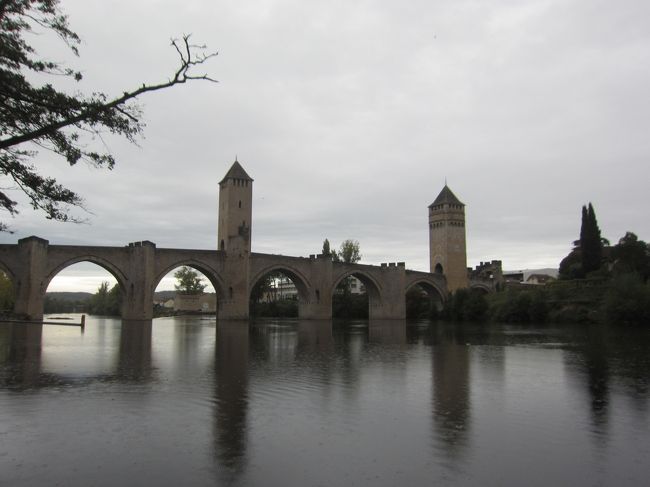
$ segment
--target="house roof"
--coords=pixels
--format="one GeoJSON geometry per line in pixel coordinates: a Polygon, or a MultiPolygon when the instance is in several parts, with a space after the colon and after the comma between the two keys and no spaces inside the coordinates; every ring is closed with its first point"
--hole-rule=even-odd
{"type": "Polygon", "coordinates": [[[445,203],[449,204],[453,204],[464,205],[454,194],[446,184],[445,185],[433,203],[428,207],[430,208],[445,203]]]}
{"type": "Polygon", "coordinates": [[[229,179],[236,179],[254,181],[246,172],[240,164],[236,159],[229,170],[219,184],[220,184],[229,179]]]}

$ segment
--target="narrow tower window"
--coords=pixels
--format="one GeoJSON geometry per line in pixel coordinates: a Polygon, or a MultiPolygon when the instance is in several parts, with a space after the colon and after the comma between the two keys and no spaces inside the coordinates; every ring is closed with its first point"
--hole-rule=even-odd
{"type": "Polygon", "coordinates": [[[242,206],[242,203],[240,199],[238,204],[239,208],[243,207],[242,206]]]}

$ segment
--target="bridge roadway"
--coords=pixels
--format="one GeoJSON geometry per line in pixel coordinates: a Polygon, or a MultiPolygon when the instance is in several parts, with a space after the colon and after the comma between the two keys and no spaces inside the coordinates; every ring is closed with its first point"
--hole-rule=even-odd
{"type": "Polygon", "coordinates": [[[405,293],[417,284],[439,302],[444,301],[448,295],[446,279],[443,275],[407,270],[404,263],[381,264],[381,266],[332,262],[329,256],[313,255],[308,258],[245,252],[233,254],[218,250],[202,250],[157,248],[154,243],[147,241],[132,243],[124,247],[50,245],[47,240],[32,236],[19,240],[17,245],[0,244],[0,268],[8,274],[14,284],[15,298],[14,311],[31,319],[42,319],[45,293],[51,280],[66,267],[81,262],[91,262],[102,267],[115,277],[123,292],[122,318],[126,320],[148,320],[152,318],[154,291],[163,277],[178,266],[189,266],[201,272],[209,279],[217,294],[217,318],[230,320],[247,319],[249,315],[249,300],[252,288],[259,280],[272,271],[281,271],[293,280],[299,295],[299,316],[304,319],[330,319],[332,315],[332,297],[338,284],[346,277],[354,275],[365,285],[369,299],[369,315],[371,319],[405,319],[405,293]]]}

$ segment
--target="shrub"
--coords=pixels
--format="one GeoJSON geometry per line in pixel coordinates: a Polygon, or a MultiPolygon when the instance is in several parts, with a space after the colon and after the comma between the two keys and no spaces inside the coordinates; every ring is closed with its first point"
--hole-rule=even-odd
{"type": "Polygon", "coordinates": [[[609,288],[605,295],[604,304],[605,318],[612,323],[650,323],[650,285],[644,285],[641,278],[638,274],[631,273],[621,275],[611,281],[609,288]]]}

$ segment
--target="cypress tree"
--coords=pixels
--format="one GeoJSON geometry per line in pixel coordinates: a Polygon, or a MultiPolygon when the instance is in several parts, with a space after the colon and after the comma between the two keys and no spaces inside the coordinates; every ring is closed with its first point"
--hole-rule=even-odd
{"type": "Polygon", "coordinates": [[[327,256],[331,255],[330,243],[328,239],[326,238],[323,243],[322,254],[322,255],[327,256]]]}
{"type": "Polygon", "coordinates": [[[582,210],[581,227],[580,231],[579,244],[579,248],[583,248],[585,243],[585,239],[587,239],[589,222],[588,210],[586,205],[583,205],[582,210]]]}
{"type": "Polygon", "coordinates": [[[580,235],[580,242],[582,262],[582,269],[584,274],[600,269],[602,257],[602,247],[601,234],[598,225],[593,207],[590,202],[588,208],[583,205],[582,218],[582,225],[580,235]]]}

